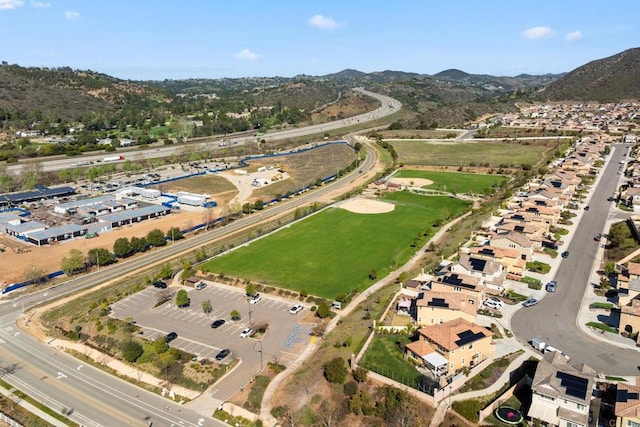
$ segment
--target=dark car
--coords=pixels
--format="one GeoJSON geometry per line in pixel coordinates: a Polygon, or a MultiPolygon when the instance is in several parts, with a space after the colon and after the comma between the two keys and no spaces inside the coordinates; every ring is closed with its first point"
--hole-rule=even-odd
{"type": "Polygon", "coordinates": [[[168,285],[163,281],[162,281],[158,280],[160,281],[155,281],[153,282],[153,286],[157,288],[163,289],[167,288],[168,285]]]}
{"type": "Polygon", "coordinates": [[[178,336],[176,332],[171,332],[167,334],[165,338],[166,343],[169,343],[177,338],[177,336],[178,336]]]}
{"type": "Polygon", "coordinates": [[[227,357],[230,353],[230,350],[228,349],[223,349],[215,356],[215,360],[218,361],[220,361],[227,357]]]}
{"type": "Polygon", "coordinates": [[[563,253],[562,251],[561,257],[565,259],[569,257],[569,253],[568,251],[564,251],[563,253]]]}
{"type": "Polygon", "coordinates": [[[211,328],[212,328],[216,329],[225,324],[225,320],[223,319],[218,319],[211,324],[211,328]]]}
{"type": "Polygon", "coordinates": [[[587,211],[591,208],[587,205],[587,206],[584,207],[584,210],[587,211]]]}

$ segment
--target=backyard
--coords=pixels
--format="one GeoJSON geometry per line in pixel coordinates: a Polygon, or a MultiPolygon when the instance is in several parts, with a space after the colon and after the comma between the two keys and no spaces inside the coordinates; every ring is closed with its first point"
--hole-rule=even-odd
{"type": "Polygon", "coordinates": [[[412,363],[404,359],[404,346],[412,341],[408,336],[397,334],[392,335],[376,335],[367,349],[360,363],[363,366],[372,371],[414,388],[417,388],[420,383],[423,376],[414,366],[412,363]]]}
{"type": "Polygon", "coordinates": [[[224,256],[212,260],[200,266],[201,270],[250,280],[332,299],[339,294],[346,294],[352,291],[361,291],[405,262],[428,237],[433,234],[433,226],[460,215],[469,207],[468,202],[448,197],[426,197],[404,192],[390,194],[384,201],[395,203],[395,209],[391,212],[376,214],[360,214],[333,207],[281,230],[265,238],[257,240],[224,256]]]}

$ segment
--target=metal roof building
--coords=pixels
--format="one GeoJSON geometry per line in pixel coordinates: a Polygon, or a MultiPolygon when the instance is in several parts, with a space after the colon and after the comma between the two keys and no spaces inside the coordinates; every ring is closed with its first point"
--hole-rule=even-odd
{"type": "Polygon", "coordinates": [[[52,199],[58,197],[63,197],[75,194],[75,190],[73,187],[66,186],[54,188],[40,187],[34,190],[25,192],[0,195],[0,206],[14,206],[29,202],[38,201],[44,199],[52,199]]]}
{"type": "Polygon", "coordinates": [[[144,207],[105,215],[99,217],[99,222],[108,223],[113,227],[118,227],[139,222],[153,218],[163,216],[170,213],[171,209],[165,206],[159,205],[152,205],[144,207]]]}
{"type": "Polygon", "coordinates": [[[85,235],[87,231],[84,227],[74,224],[67,224],[65,225],[53,227],[43,230],[31,232],[26,234],[26,240],[30,243],[40,246],[54,242],[66,240],[84,235],[85,235]]]}

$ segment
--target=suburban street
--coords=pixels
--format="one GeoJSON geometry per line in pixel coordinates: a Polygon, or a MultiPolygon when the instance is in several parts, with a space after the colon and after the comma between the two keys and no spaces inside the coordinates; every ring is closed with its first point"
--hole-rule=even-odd
{"type": "Polygon", "coordinates": [[[593,338],[583,332],[577,324],[580,311],[589,308],[581,306],[584,294],[593,286],[590,279],[594,265],[599,265],[601,261],[596,254],[599,242],[594,241],[594,236],[604,232],[604,227],[608,217],[616,214],[611,211],[613,204],[605,200],[617,190],[619,161],[626,158],[628,145],[616,144],[606,168],[601,171],[602,175],[588,202],[589,208],[582,217],[568,247],[569,257],[561,260],[555,276],[558,286],[556,293],[549,293],[534,307],[520,309],[513,316],[511,323],[515,335],[525,346],[533,337],[541,337],[548,343],[560,349],[571,357],[571,364],[586,363],[599,373],[603,372],[608,375],[637,375],[640,361],[638,352],[630,349],[624,349],[593,338]]]}
{"type": "MultiPolygon", "coordinates": [[[[70,280],[58,286],[8,300],[0,301],[0,347],[2,351],[1,363],[4,368],[11,367],[4,375],[3,379],[56,411],[73,408],[71,418],[86,426],[148,425],[149,420],[156,426],[204,426],[225,424],[211,418],[212,408],[197,412],[173,403],[168,399],[150,393],[97,369],[81,365],[77,359],[62,353],[18,330],[15,323],[21,313],[36,305],[124,276],[155,263],[161,263],[179,254],[226,235],[314,201],[345,191],[353,186],[356,180],[360,181],[376,163],[376,151],[366,147],[366,158],[358,169],[340,179],[271,207],[258,214],[245,217],[224,227],[212,230],[156,250],[133,259],[70,280]]],[[[256,352],[252,365],[259,361],[259,356],[256,352]]],[[[380,116],[370,112],[372,120],[380,116]]],[[[389,105],[383,104],[388,113],[389,105]]],[[[307,133],[316,133],[313,128],[307,133]]],[[[304,129],[295,130],[302,133],[304,129]]]]}

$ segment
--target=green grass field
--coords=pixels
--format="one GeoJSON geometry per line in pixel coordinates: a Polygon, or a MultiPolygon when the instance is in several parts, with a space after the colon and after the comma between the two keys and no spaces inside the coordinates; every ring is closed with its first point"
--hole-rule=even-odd
{"type": "Polygon", "coordinates": [[[255,241],[224,256],[210,261],[201,266],[202,270],[250,280],[298,291],[305,290],[310,294],[333,299],[339,294],[356,290],[361,291],[374,283],[368,278],[373,269],[379,279],[408,259],[416,249],[411,246],[419,236],[418,244],[422,244],[428,239],[421,234],[428,231],[433,236],[433,223],[458,216],[468,209],[468,202],[453,198],[420,196],[405,192],[389,194],[388,200],[396,204],[394,211],[381,214],[357,214],[338,208],[330,208],[316,215],[287,227],[268,237],[255,241]]]}
{"type": "Polygon", "coordinates": [[[410,339],[406,336],[402,335],[376,335],[366,351],[360,364],[373,371],[389,377],[395,380],[414,387],[420,381],[422,374],[414,368],[410,362],[404,359],[404,355],[401,347],[409,343],[410,339]]]}
{"type": "Polygon", "coordinates": [[[520,143],[508,142],[484,142],[480,141],[471,143],[463,142],[440,144],[430,143],[423,141],[410,141],[390,141],[399,156],[399,161],[407,165],[463,166],[467,166],[473,163],[479,165],[488,164],[494,167],[502,165],[509,166],[519,166],[523,164],[535,165],[543,156],[544,151],[556,145],[556,141],[548,141],[549,146],[532,142],[528,145],[520,143]]]}
{"type": "Polygon", "coordinates": [[[400,170],[393,176],[400,178],[420,178],[432,180],[434,183],[424,187],[427,188],[441,190],[458,193],[474,193],[479,194],[495,185],[499,185],[508,179],[508,177],[501,175],[479,174],[454,172],[428,171],[416,170],[400,170]]]}

